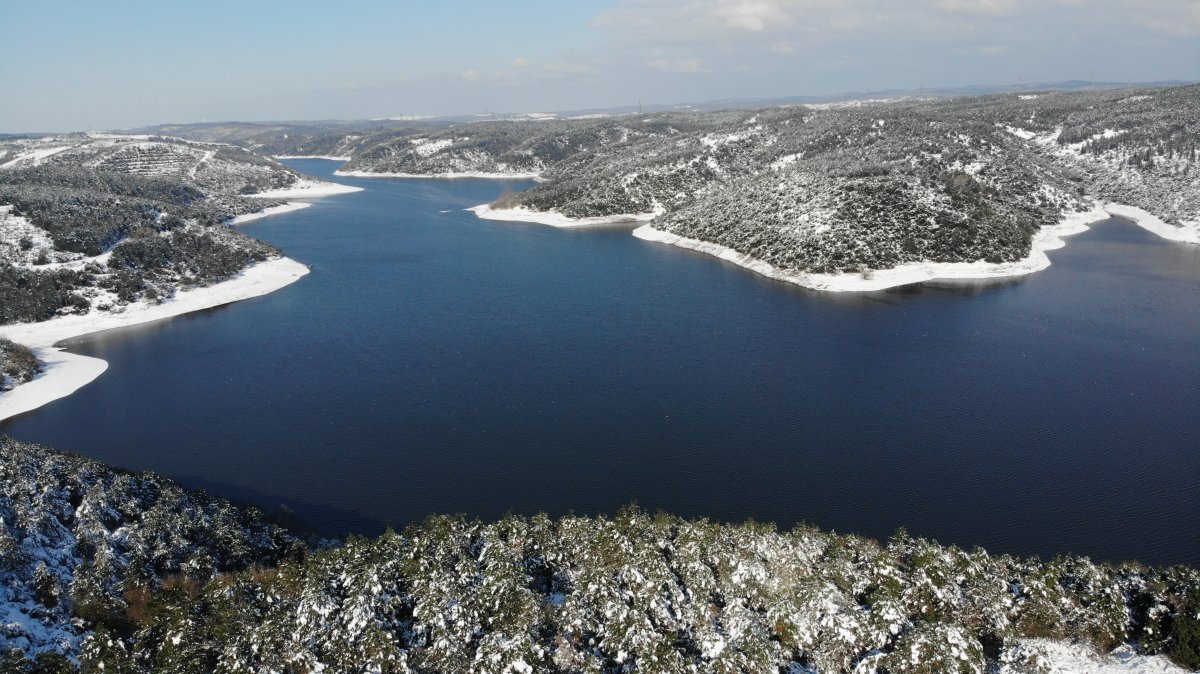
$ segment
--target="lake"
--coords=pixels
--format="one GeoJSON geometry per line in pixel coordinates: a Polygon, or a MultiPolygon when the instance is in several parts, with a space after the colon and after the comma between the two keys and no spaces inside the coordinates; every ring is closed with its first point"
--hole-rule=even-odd
{"type": "MultiPolygon", "coordinates": [[[[96,334],[69,342],[71,350],[109,361],[105,375],[69,397],[0,426],[0,432],[74,451],[129,469],[154,471],[271,510],[281,505],[322,532],[371,534],[442,512],[493,519],[507,513],[613,513],[626,503],[716,520],[805,521],[827,529],[885,538],[901,525],[917,536],[1005,553],[1048,555],[1071,552],[1103,559],[1200,563],[1200,247],[1166,242],[1124,221],[1106,220],[1052,253],[1050,270],[997,283],[925,284],[876,293],[843,295],[803,290],[696,253],[635,239],[626,227],[574,230],[481,220],[463,209],[532,183],[479,180],[337,179],[367,191],[320,200],[311,208],[258,221],[242,229],[312,266],[312,274],[274,294],[156,324],[96,334]]],[[[330,176],[336,162],[298,159],[287,163],[315,175],[330,176]]]]}

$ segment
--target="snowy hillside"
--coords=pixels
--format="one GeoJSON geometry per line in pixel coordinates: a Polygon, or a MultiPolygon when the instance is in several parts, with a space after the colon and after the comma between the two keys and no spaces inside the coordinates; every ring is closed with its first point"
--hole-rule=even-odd
{"type": "Polygon", "coordinates": [[[448,124],[409,119],[395,120],[375,120],[302,122],[226,122],[159,125],[142,129],[137,132],[204,142],[236,145],[264,155],[279,157],[331,157],[347,158],[365,141],[379,134],[395,133],[412,133],[446,126],[448,124]]]}
{"type": "Polygon", "coordinates": [[[443,517],[374,540],[358,539],[305,555],[298,540],[246,510],[180,488],[151,474],[130,475],[45,448],[1,440],[0,547],[0,647],[9,648],[11,664],[51,649],[79,657],[85,671],[126,672],[737,672],[1052,672],[1089,662],[1098,671],[1183,672],[1157,652],[1200,667],[1200,573],[1190,568],[1147,569],[1136,565],[1106,566],[1071,556],[1043,562],[944,547],[900,533],[887,543],[800,527],[787,533],[761,524],[723,525],[627,510],[615,517],[516,518],[488,524],[443,517]]]}
{"type": "Polygon", "coordinates": [[[1200,174],[1196,167],[1200,137],[1200,86],[1152,89],[1054,92],[930,100],[912,99],[705,113],[663,113],[594,119],[480,123],[395,137],[366,138],[343,170],[354,175],[540,175],[542,184],[492,204],[485,217],[563,223],[653,217],[651,237],[763,265],[779,277],[873,272],[914,264],[1029,264],[1038,232],[1073,216],[1095,212],[1096,203],[1134,206],[1143,225],[1170,239],[1200,242],[1200,174]]]}
{"type": "Polygon", "coordinates": [[[321,195],[341,186],[314,181],[274,161],[241,148],[157,138],[91,134],[0,141],[0,324],[40,321],[66,314],[119,310],[133,301],[162,301],[180,289],[203,286],[231,277],[251,264],[279,257],[278,250],[227,227],[226,221],[283,205],[278,199],[321,195]]]}
{"type": "Polygon", "coordinates": [[[54,653],[74,656],[97,624],[126,634],[134,627],[127,621],[153,596],[187,587],[180,579],[198,583],[221,574],[302,556],[305,546],[295,537],[263,520],[262,515],[195,492],[188,492],[168,480],[149,474],[135,475],[109,468],[95,461],[0,437],[0,622],[0,671],[19,672],[18,663],[28,657],[54,663],[54,653]]]}

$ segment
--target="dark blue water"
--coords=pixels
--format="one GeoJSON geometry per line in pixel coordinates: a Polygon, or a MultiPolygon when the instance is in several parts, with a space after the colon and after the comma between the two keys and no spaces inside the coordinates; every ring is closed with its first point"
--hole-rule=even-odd
{"type": "MultiPolygon", "coordinates": [[[[1165,242],[1123,221],[1106,221],[1052,254],[1053,267],[1036,275],[994,286],[915,287],[865,295],[819,294],[768,280],[712,258],[634,239],[626,228],[578,230],[482,221],[463,210],[524,182],[348,180],[368,191],[322,200],[310,209],[261,221],[245,229],[314,267],[311,275],[275,294],[153,325],[90,336],[72,343],[73,350],[109,360],[109,372],[77,393],[0,428],[19,438],[52,444],[135,470],[151,469],[268,508],[283,504],[325,531],[369,533],[447,511],[492,518],[507,513],[612,512],[627,503],[720,520],[807,521],[828,529],[885,537],[898,527],[945,542],[1019,554],[1081,553],[1107,559],[1200,563],[1200,247],[1165,242]]],[[[332,162],[296,161],[301,170],[328,175],[332,162]]]]}

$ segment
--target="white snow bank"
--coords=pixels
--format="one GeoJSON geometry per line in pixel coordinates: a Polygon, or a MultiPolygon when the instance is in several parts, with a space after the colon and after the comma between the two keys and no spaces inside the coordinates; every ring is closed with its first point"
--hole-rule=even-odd
{"type": "Polygon", "coordinates": [[[453,179],[468,178],[491,179],[538,179],[541,174],[537,172],[521,172],[507,173],[485,172],[452,172],[433,174],[392,173],[363,171],[359,170],[339,170],[334,171],[334,175],[349,177],[428,179],[453,179]]]}
{"type": "Polygon", "coordinates": [[[1200,221],[1187,222],[1182,226],[1175,226],[1165,222],[1156,216],[1136,207],[1111,203],[1104,205],[1104,210],[1110,215],[1132,220],[1139,226],[1161,237],[1169,240],[1187,243],[1200,244],[1200,221]]]}
{"type": "Polygon", "coordinates": [[[272,157],[277,160],[300,159],[318,159],[347,162],[351,159],[349,156],[314,155],[313,155],[276,155],[272,157]]]}
{"type": "Polygon", "coordinates": [[[289,202],[279,206],[269,207],[258,212],[240,215],[229,220],[227,224],[238,225],[270,216],[307,208],[311,206],[311,203],[303,202],[289,202]]]}
{"type": "MultiPolygon", "coordinates": [[[[1172,663],[1163,656],[1138,655],[1125,645],[1106,655],[1098,654],[1088,645],[1042,639],[1028,639],[1020,642],[1010,655],[1020,660],[1033,660],[1042,666],[1039,670],[1054,674],[1188,674],[1186,670],[1172,663]]],[[[1028,671],[1027,669],[1002,666],[1000,670],[1001,674],[1010,674],[1015,671],[1028,671]]]]}
{"type": "Polygon", "coordinates": [[[288,258],[280,258],[253,265],[229,280],[207,287],[177,292],[176,296],[159,304],[145,302],[129,305],[122,313],[102,312],[58,317],[44,322],[0,326],[0,336],[31,347],[46,366],[42,374],[32,381],[0,394],[0,421],[31,410],[68,395],[98,377],[108,366],[103,360],[67,353],[53,346],[60,341],[86,334],[155,321],[270,293],[294,282],[309,272],[307,266],[288,258]]]}
{"type": "MultiPolygon", "coordinates": [[[[12,167],[21,164],[33,166],[41,164],[43,159],[67,150],[72,149],[72,145],[65,145],[46,147],[35,147],[20,152],[12,159],[0,165],[0,168],[12,167]]],[[[39,143],[55,142],[57,139],[54,138],[38,139],[39,143]]]]}
{"type": "Polygon", "coordinates": [[[475,212],[479,218],[502,221],[513,221],[543,224],[562,228],[624,223],[647,222],[656,217],[657,213],[630,214],[582,218],[574,218],[552,211],[536,211],[523,206],[505,209],[494,209],[486,204],[466,209],[475,212]]]}
{"type": "Polygon", "coordinates": [[[1098,205],[1091,210],[1067,215],[1059,224],[1044,227],[1035,235],[1031,252],[1026,258],[1015,262],[993,263],[982,261],[958,263],[924,262],[903,264],[891,269],[869,271],[861,273],[822,274],[784,271],[766,262],[720,245],[679,236],[645,225],[633,231],[633,235],[641,239],[669,244],[702,252],[734,263],[768,277],[812,289],[839,292],[867,292],[938,279],[982,279],[1024,275],[1044,269],[1051,264],[1044,252],[1064,247],[1063,237],[1086,231],[1090,223],[1108,218],[1108,213],[1098,205]]]}
{"type": "Polygon", "coordinates": [[[301,198],[325,196],[362,191],[364,188],[323,181],[311,181],[303,180],[298,182],[293,186],[244,196],[259,198],[301,198]]]}
{"type": "Polygon", "coordinates": [[[14,387],[11,391],[0,393],[0,421],[38,408],[50,402],[67,396],[98,377],[108,368],[107,362],[101,359],[69,353],[55,348],[32,348],[33,353],[43,364],[43,372],[30,381],[14,387]]]}

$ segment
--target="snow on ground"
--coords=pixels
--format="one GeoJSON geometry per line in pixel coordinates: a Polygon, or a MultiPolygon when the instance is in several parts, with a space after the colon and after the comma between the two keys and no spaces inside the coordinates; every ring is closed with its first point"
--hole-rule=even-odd
{"type": "Polygon", "coordinates": [[[214,157],[217,151],[213,150],[206,150],[198,162],[189,170],[188,175],[190,179],[195,180],[198,171],[202,165],[206,163],[214,157]]]}
{"type": "Polygon", "coordinates": [[[260,198],[304,198],[333,195],[360,191],[364,188],[323,181],[300,180],[291,187],[272,190],[244,196],[260,198]]]}
{"type": "Polygon", "coordinates": [[[307,208],[313,204],[306,202],[289,202],[279,206],[269,207],[258,212],[240,215],[229,220],[228,224],[235,225],[239,225],[270,216],[307,208]]]}
{"type": "Polygon", "coordinates": [[[0,165],[0,168],[14,167],[19,164],[29,166],[34,166],[39,164],[46,158],[63,151],[70,149],[74,146],[70,144],[60,145],[46,145],[58,140],[51,137],[35,141],[40,146],[34,146],[19,153],[13,158],[0,165]]]}
{"type": "Polygon", "coordinates": [[[10,391],[0,394],[0,421],[38,408],[50,402],[69,395],[101,375],[108,367],[107,362],[101,359],[74,354],[50,347],[32,348],[33,353],[43,364],[43,371],[30,381],[15,387],[10,391]]]}
{"type": "Polygon", "coordinates": [[[105,330],[151,322],[266,294],[291,284],[309,272],[305,265],[286,257],[255,264],[231,279],[211,286],[178,292],[174,297],[159,304],[141,302],[130,305],[121,312],[94,312],[84,315],[63,316],[42,322],[0,326],[0,336],[30,347],[46,365],[44,372],[32,381],[0,395],[0,421],[31,410],[68,395],[98,377],[108,366],[103,360],[67,353],[53,346],[70,338],[105,330]]]}
{"type": "Polygon", "coordinates": [[[653,219],[659,213],[628,214],[583,218],[572,218],[553,211],[535,211],[523,206],[506,209],[494,209],[485,204],[466,209],[474,212],[479,218],[500,221],[513,221],[543,224],[563,228],[612,224],[647,222],[653,219]]]}
{"type": "Polygon", "coordinates": [[[449,179],[470,178],[493,179],[538,179],[541,174],[537,172],[517,172],[509,173],[487,172],[453,172],[433,174],[391,173],[354,170],[336,170],[333,175],[349,177],[390,178],[423,179],[449,179]]]}
{"type": "Polygon", "coordinates": [[[272,158],[277,160],[294,159],[320,159],[345,162],[350,161],[351,157],[347,156],[315,155],[276,155],[272,158]]]}
{"type": "MultiPolygon", "coordinates": [[[[1161,656],[1138,655],[1126,645],[1107,655],[1100,655],[1087,645],[1043,639],[1030,639],[1022,641],[1007,654],[1010,659],[1021,661],[1034,661],[1042,666],[1038,669],[1049,674],[1187,674],[1187,671],[1161,656]]],[[[1000,674],[1010,674],[1028,669],[1005,665],[1000,668],[1000,674]]]]}
{"type": "Polygon", "coordinates": [[[1108,203],[1103,207],[1110,215],[1131,220],[1139,226],[1161,237],[1169,240],[1187,243],[1200,244],[1200,221],[1185,222],[1182,226],[1176,226],[1168,223],[1140,208],[1120,204],[1108,203]]]}
{"type": "Polygon", "coordinates": [[[1023,140],[1030,140],[1036,137],[1037,133],[1009,125],[1006,125],[1002,127],[1011,134],[1023,140]]]}
{"type": "Polygon", "coordinates": [[[1024,275],[1045,269],[1051,262],[1044,252],[1064,247],[1063,237],[1086,231],[1089,223],[1107,219],[1109,213],[1097,204],[1092,210],[1068,215],[1058,224],[1042,228],[1034,238],[1032,249],[1027,257],[1016,262],[992,263],[982,261],[959,263],[924,262],[903,264],[891,269],[869,271],[861,273],[822,274],[784,271],[766,262],[718,244],[686,238],[645,225],[633,231],[633,235],[644,240],[664,243],[702,252],[739,265],[765,276],[811,289],[838,292],[865,292],[882,290],[898,286],[940,279],[985,279],[1024,275]]]}
{"type": "Polygon", "coordinates": [[[413,139],[409,142],[414,146],[413,151],[419,156],[424,157],[428,157],[442,150],[452,146],[455,140],[451,138],[435,139],[422,138],[420,139],[413,139]]]}
{"type": "Polygon", "coordinates": [[[80,256],[79,254],[63,253],[55,250],[53,242],[46,231],[36,226],[25,217],[14,215],[12,205],[0,206],[0,260],[7,260],[20,266],[30,266],[42,255],[51,260],[61,260],[80,256]],[[22,250],[22,241],[28,244],[28,249],[22,250]]]}
{"type": "MultiPolygon", "coordinates": [[[[86,137],[94,139],[109,139],[126,140],[130,139],[139,140],[149,140],[153,137],[148,134],[117,134],[102,132],[91,131],[86,133],[86,137]]],[[[223,143],[216,143],[218,144],[227,145],[223,143]]],[[[187,139],[178,139],[182,141],[187,139]]]]}
{"type": "Polygon", "coordinates": [[[754,134],[755,128],[747,131],[735,133],[719,134],[710,133],[698,139],[704,147],[711,149],[717,149],[724,145],[739,142],[748,138],[754,134]]]}

